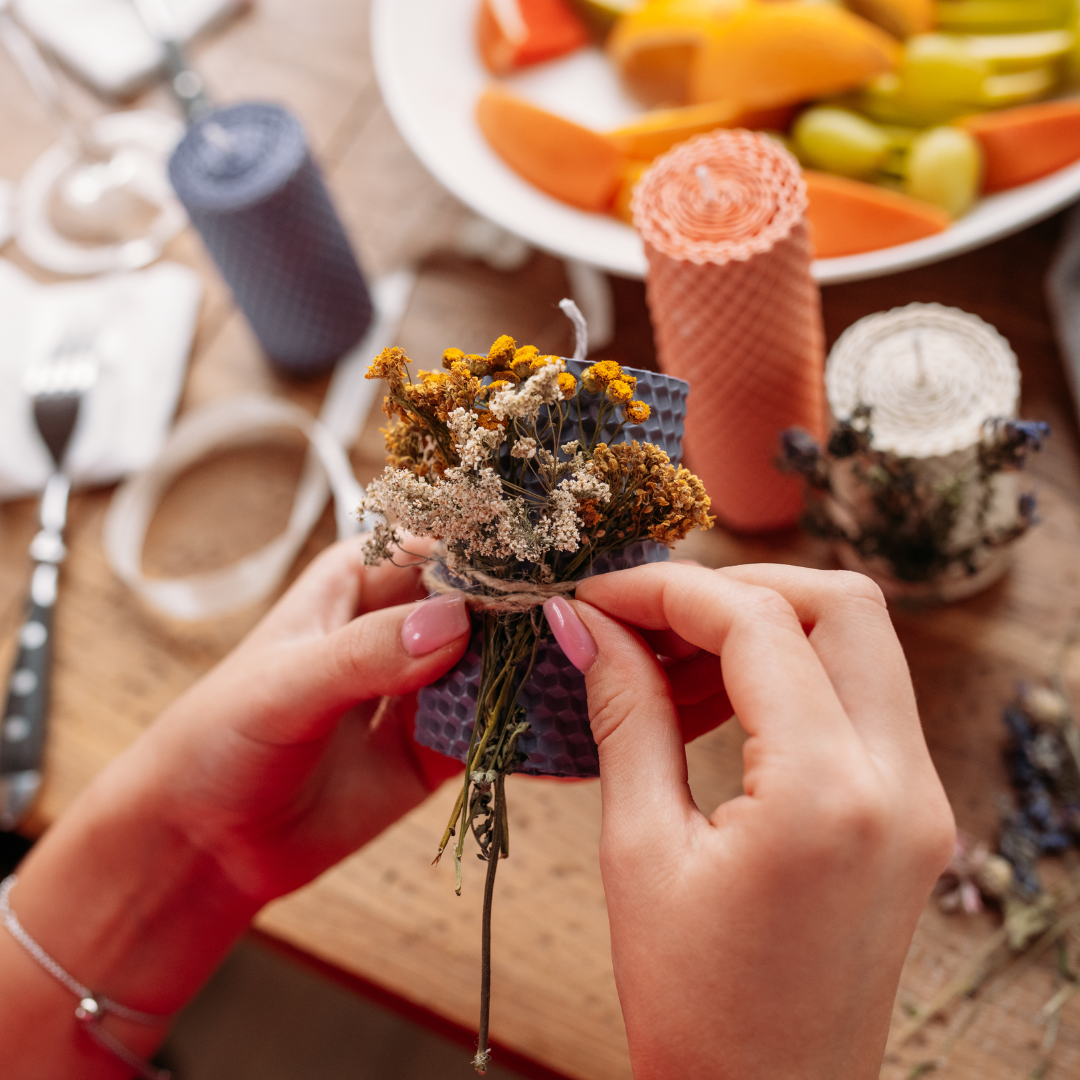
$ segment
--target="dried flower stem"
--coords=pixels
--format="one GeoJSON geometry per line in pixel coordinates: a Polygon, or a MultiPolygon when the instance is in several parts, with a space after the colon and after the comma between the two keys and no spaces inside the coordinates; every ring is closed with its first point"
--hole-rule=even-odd
{"type": "Polygon", "coordinates": [[[491,920],[495,880],[499,861],[509,853],[502,850],[506,831],[506,806],[504,786],[505,777],[501,776],[496,779],[494,786],[494,822],[490,845],[487,856],[488,865],[485,881],[482,922],[482,959],[480,1016],[478,1032],[478,1048],[473,1063],[477,1072],[484,1075],[491,1058],[491,1052],[488,1045],[491,991],[491,920]]]}
{"type": "MultiPolygon", "coordinates": [[[[1002,981],[998,986],[998,992],[1015,979],[1058,940],[1080,922],[1080,908],[1076,908],[1058,920],[1019,955],[1008,953],[988,961],[1007,939],[1008,927],[1002,927],[980,948],[972,962],[950,983],[919,1011],[917,1017],[904,1027],[891,1042],[896,1047],[902,1045],[960,996],[972,996],[993,975],[1003,971],[1002,981]]],[[[1076,890],[1072,889],[1061,898],[1062,907],[1072,902],[1077,898],[1076,890]]]]}

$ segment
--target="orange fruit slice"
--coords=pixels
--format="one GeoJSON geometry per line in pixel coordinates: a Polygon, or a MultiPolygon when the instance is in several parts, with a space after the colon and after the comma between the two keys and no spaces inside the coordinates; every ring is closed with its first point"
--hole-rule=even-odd
{"type": "Polygon", "coordinates": [[[589,33],[581,18],[567,5],[566,0],[482,0],[477,21],[477,43],[484,63],[493,74],[503,75],[517,69],[564,55],[589,43],[589,33]]]}
{"type": "Polygon", "coordinates": [[[538,107],[494,85],[486,90],[478,101],[476,117],[482,132],[496,153],[525,179],[549,195],[585,210],[600,211],[609,209],[620,183],[624,156],[611,140],[605,136],[538,107]]]}
{"type": "Polygon", "coordinates": [[[691,137],[720,128],[785,129],[793,112],[793,108],[783,107],[777,109],[748,111],[734,102],[720,101],[698,105],[648,112],[629,124],[608,133],[609,139],[630,158],[651,159],[691,137]]]}
{"type": "Polygon", "coordinates": [[[942,232],[950,225],[950,218],[944,210],[904,194],[855,180],[810,170],[803,170],[808,198],[807,216],[815,258],[828,258],[856,254],[899,245],[942,232]]]}

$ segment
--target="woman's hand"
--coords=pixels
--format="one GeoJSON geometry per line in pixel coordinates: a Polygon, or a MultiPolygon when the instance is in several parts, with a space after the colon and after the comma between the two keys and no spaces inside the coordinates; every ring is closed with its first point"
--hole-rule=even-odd
{"type": "Polygon", "coordinates": [[[165,711],[141,750],[155,761],[163,816],[213,856],[242,891],[264,901],[302,885],[368,841],[421,801],[434,786],[412,738],[416,691],[446,672],[463,655],[469,636],[469,616],[460,593],[418,603],[426,593],[420,584],[418,567],[363,567],[361,543],[349,540],[322,553],[247,639],[227,658],[165,711]]]}
{"type": "Polygon", "coordinates": [[[951,853],[954,829],[951,811],[925,746],[905,661],[878,588],[864,576],[781,566],[747,566],[718,571],[661,563],[589,579],[579,586],[574,607],[595,643],[591,667],[588,643],[578,642],[600,757],[603,815],[601,863],[611,924],[613,958],[636,1080],[869,1080],[878,1074],[901,968],[926,898],[951,853]],[[744,793],[705,818],[691,800],[679,720],[695,732],[726,720],[733,708],[746,731],[744,793]],[[658,662],[655,649],[674,660],[658,662]]]}
{"type": "MultiPolygon", "coordinates": [[[[353,540],[334,546],[318,558],[238,649],[178,700],[89,786],[32,851],[21,867],[10,903],[30,935],[79,981],[133,1009],[166,1016],[182,1006],[204,981],[262,904],[305,883],[369,840],[422,799],[436,780],[410,738],[416,690],[452,668],[467,647],[470,617],[459,594],[422,602],[418,568],[363,567],[361,542],[353,540]]],[[[0,1044],[4,1049],[4,1077],[13,1080],[119,1080],[131,1072],[77,1027],[72,995],[0,928],[0,1044]]],[[[149,1055],[168,1028],[109,1016],[105,1024],[132,1052],[149,1055]]]]}

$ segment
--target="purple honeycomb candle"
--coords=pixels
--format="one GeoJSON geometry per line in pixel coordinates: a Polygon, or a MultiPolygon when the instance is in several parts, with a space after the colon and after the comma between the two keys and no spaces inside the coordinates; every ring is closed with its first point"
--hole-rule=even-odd
{"type": "Polygon", "coordinates": [[[365,282],[297,119],[282,107],[267,103],[244,103],[212,111],[195,122],[175,150],[169,164],[170,181],[268,356],[277,367],[289,375],[316,375],[324,372],[360,340],[372,319],[372,305],[365,282]]]}
{"type": "MultiPolygon", "coordinates": [[[[527,761],[518,771],[535,775],[566,777],[586,777],[599,775],[598,753],[589,726],[584,677],[570,662],[550,636],[540,643],[534,670],[520,697],[530,729],[519,739],[518,750],[527,755],[527,761]]],[[[449,673],[419,692],[415,732],[418,743],[461,761],[466,760],[474,718],[481,666],[482,632],[474,617],[474,631],[465,655],[449,673]]],[[[618,442],[635,440],[653,443],[665,451],[674,463],[680,461],[688,384],[683,380],[657,373],[625,368],[628,373],[637,376],[636,396],[650,405],[651,415],[643,425],[625,425],[618,442]]],[[[668,548],[653,542],[638,543],[598,559],[586,576],[626,568],[643,563],[668,559],[668,548]]],[[[568,371],[578,376],[589,364],[567,360],[568,371]]],[[[620,421],[613,416],[604,428],[609,439],[620,421]]],[[[595,420],[597,403],[593,403],[591,417],[595,420]]]]}

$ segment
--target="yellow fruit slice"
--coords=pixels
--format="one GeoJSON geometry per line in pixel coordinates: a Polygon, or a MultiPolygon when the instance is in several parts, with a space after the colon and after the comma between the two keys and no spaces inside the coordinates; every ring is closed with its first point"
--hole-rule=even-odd
{"type": "Polygon", "coordinates": [[[715,29],[693,57],[689,90],[691,103],[736,99],[749,108],[766,108],[790,104],[861,86],[874,76],[892,70],[900,59],[900,44],[879,27],[840,7],[793,3],[750,4],[715,29]]]}
{"type": "Polygon", "coordinates": [[[849,0],[848,6],[858,14],[881,27],[897,37],[902,39],[917,33],[927,32],[934,25],[935,7],[934,0],[849,0]]]}
{"type": "Polygon", "coordinates": [[[747,4],[748,0],[647,0],[618,21],[607,43],[607,51],[629,90],[646,105],[680,105],[686,102],[690,67],[695,53],[713,29],[747,4]]]}
{"type": "Polygon", "coordinates": [[[724,101],[671,109],[650,111],[631,123],[608,133],[608,137],[627,157],[649,160],[691,137],[720,128],[782,129],[786,127],[793,111],[789,108],[748,111],[735,103],[724,101]]]}

